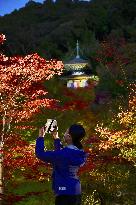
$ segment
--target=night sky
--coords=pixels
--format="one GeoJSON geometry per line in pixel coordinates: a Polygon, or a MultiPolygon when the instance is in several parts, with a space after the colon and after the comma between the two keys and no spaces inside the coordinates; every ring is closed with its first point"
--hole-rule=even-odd
{"type": "MultiPolygon", "coordinates": [[[[0,16],[2,16],[6,14],[8,14],[15,10],[16,9],[18,9],[25,6],[25,4],[30,0],[0,0],[0,16]]],[[[39,2],[41,3],[45,0],[34,0],[35,2],[39,2]]],[[[88,1],[90,0],[85,0],[88,1]]]]}
{"type": "MultiPolygon", "coordinates": [[[[30,0],[0,0],[0,16],[2,16],[6,14],[8,14],[15,10],[16,9],[18,9],[25,6],[25,4],[30,0]]],[[[45,0],[35,0],[35,2],[39,2],[41,3],[45,0]]]]}

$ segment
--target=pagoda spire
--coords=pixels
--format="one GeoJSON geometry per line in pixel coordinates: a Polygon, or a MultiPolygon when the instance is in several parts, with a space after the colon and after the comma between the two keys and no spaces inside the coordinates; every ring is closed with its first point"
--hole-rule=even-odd
{"type": "Polygon", "coordinates": [[[79,53],[79,41],[77,39],[76,48],[76,58],[80,58],[79,53]]]}

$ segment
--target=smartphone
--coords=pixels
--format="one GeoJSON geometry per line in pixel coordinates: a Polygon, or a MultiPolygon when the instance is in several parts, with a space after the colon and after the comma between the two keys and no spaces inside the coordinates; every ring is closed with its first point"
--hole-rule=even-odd
{"type": "Polygon", "coordinates": [[[47,119],[47,121],[45,125],[45,131],[46,133],[50,133],[54,131],[56,128],[57,130],[57,121],[54,119],[47,119]]]}

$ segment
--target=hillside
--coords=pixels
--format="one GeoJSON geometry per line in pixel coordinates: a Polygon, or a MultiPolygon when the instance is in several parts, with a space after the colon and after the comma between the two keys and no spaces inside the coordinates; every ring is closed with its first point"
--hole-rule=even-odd
{"type": "Polygon", "coordinates": [[[76,40],[78,39],[80,43],[81,49],[85,56],[89,57],[95,53],[95,50],[98,46],[99,42],[106,38],[108,36],[112,36],[115,38],[125,37],[126,41],[133,43],[136,39],[136,0],[93,0],[89,2],[66,0],[56,0],[55,3],[50,0],[46,0],[43,4],[32,2],[27,3],[25,7],[14,11],[10,14],[0,18],[0,32],[5,34],[7,38],[7,41],[4,49],[7,55],[25,55],[29,53],[38,52],[42,56],[48,58],[60,58],[65,59],[69,56],[73,54],[75,46],[76,40]]]}

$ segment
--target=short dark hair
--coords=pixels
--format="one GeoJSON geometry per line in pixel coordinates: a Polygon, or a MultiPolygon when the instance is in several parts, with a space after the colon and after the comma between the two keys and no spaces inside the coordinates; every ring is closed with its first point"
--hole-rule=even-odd
{"type": "Polygon", "coordinates": [[[74,124],[70,126],[69,131],[70,136],[71,134],[73,145],[75,145],[77,148],[82,149],[83,147],[80,141],[83,139],[86,133],[85,130],[82,125],[78,124],[74,124]]]}

